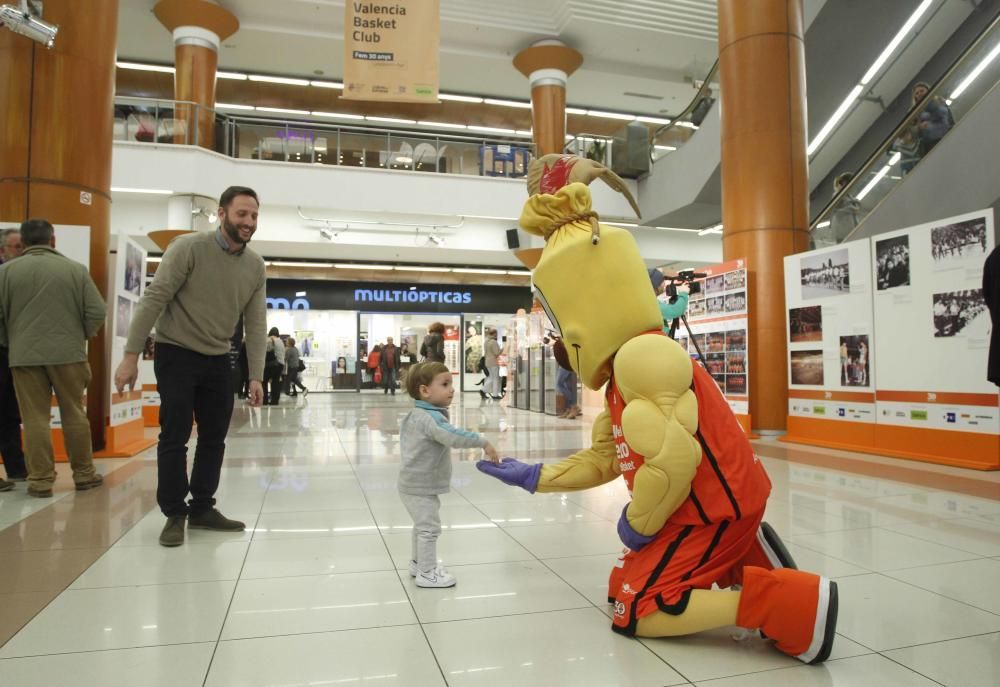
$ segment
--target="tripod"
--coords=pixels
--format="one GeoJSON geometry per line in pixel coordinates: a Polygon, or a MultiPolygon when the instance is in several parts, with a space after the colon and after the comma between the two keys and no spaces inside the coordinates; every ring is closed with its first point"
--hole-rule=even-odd
{"type": "Polygon", "coordinates": [[[679,324],[683,322],[684,327],[688,334],[689,339],[695,348],[696,352],[698,353],[699,361],[704,367],[706,363],[705,358],[689,326],[687,318],[685,314],[682,314],[678,317],[673,319],[670,325],[669,334],[670,338],[676,340],[675,334],[679,324]]]}

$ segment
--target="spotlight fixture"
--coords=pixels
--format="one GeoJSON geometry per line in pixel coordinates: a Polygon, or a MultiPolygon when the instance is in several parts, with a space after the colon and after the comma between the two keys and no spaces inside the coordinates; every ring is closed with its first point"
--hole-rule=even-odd
{"type": "Polygon", "coordinates": [[[13,32],[27,37],[44,45],[49,49],[53,47],[59,27],[41,19],[40,3],[33,3],[30,8],[28,0],[21,0],[20,7],[8,4],[0,5],[0,22],[13,32]]]}
{"type": "Polygon", "coordinates": [[[194,207],[191,212],[193,217],[196,217],[200,216],[205,218],[210,224],[214,224],[218,219],[217,213],[212,213],[201,207],[194,207]]]}

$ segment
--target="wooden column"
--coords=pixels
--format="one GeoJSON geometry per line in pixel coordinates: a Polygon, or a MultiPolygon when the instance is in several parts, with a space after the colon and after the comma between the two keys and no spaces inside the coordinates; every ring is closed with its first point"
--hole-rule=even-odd
{"type": "MultiPolygon", "coordinates": [[[[118,0],[45,0],[43,19],[61,27],[52,50],[5,29],[0,29],[0,100],[5,108],[0,133],[0,220],[19,222],[32,217],[44,218],[54,224],[90,226],[90,273],[106,301],[108,292],[111,169],[115,46],[117,37],[118,0]]],[[[109,401],[109,383],[107,333],[104,328],[90,343],[89,358],[93,377],[88,390],[88,413],[95,448],[102,448],[109,401]]]]}
{"type": "Polygon", "coordinates": [[[529,79],[532,96],[533,136],[538,156],[562,152],[565,144],[566,124],[566,85],[568,78],[583,62],[583,57],[579,52],[555,40],[546,40],[535,44],[519,53],[514,59],[514,66],[529,79]]]}
{"type": "Polygon", "coordinates": [[[750,387],[751,413],[755,427],[767,432],[784,430],[787,417],[787,367],[783,257],[808,249],[808,213],[806,95],[802,10],[801,0],[718,0],[720,75],[723,102],[721,153],[722,162],[723,260],[746,257],[750,283],[750,387]]]}
{"type": "Polygon", "coordinates": [[[197,105],[178,104],[175,110],[174,142],[214,149],[214,115],[218,51],[221,43],[239,29],[238,19],[229,11],[206,0],[160,0],[154,8],[155,15],[172,34],[175,46],[175,100],[197,105]]]}

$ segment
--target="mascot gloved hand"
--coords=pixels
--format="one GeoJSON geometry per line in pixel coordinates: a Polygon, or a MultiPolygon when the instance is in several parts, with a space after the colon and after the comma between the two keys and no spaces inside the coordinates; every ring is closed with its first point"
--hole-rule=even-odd
{"type": "Polygon", "coordinates": [[[528,176],[529,196],[519,226],[547,241],[532,276],[536,295],[569,352],[570,365],[590,390],[605,388],[605,408],[592,425],[591,447],[554,463],[530,465],[509,458],[500,465],[479,464],[483,472],[533,493],[580,491],[623,477],[631,497],[616,527],[625,547],[609,577],[608,598],[614,605],[612,630],[628,636],[658,637],[684,635],[730,625],[763,630],[780,651],[812,664],[829,657],[834,639],[838,604],[836,584],[818,575],[799,571],[777,534],[762,519],[771,482],[713,378],[662,331],[662,317],[636,242],[625,229],[600,224],[587,185],[599,178],[623,194],[638,214],[637,206],[623,181],[599,163],[565,155],[548,155],[532,162],[528,176]]]}
{"type": "Polygon", "coordinates": [[[508,485],[521,487],[530,493],[535,493],[542,466],[541,464],[527,464],[509,457],[504,459],[499,463],[483,460],[477,462],[477,467],[480,471],[498,479],[508,485]]]}

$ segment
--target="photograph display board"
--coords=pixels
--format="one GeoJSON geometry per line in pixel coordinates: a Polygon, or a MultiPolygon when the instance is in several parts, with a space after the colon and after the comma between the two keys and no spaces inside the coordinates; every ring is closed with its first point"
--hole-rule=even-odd
{"type": "MultiPolygon", "coordinates": [[[[109,425],[115,427],[136,421],[143,422],[143,398],[140,383],[135,391],[121,394],[114,393],[114,373],[124,356],[128,332],[133,313],[145,288],[146,253],[139,244],[124,235],[119,235],[114,274],[112,281],[113,289],[109,290],[108,308],[111,313],[110,329],[111,355],[109,370],[109,388],[113,391],[110,400],[109,425]]],[[[140,358],[152,357],[152,351],[145,352],[140,358]]],[[[152,342],[147,341],[147,349],[152,342]]]]}
{"type": "Polygon", "coordinates": [[[785,257],[785,274],[789,360],[789,415],[787,440],[851,448],[978,469],[1000,469],[1000,396],[985,376],[992,323],[982,295],[983,265],[995,244],[994,212],[984,210],[883,234],[868,239],[785,257]]]}
{"type": "Polygon", "coordinates": [[[691,294],[687,313],[689,326],[695,341],[691,340],[682,322],[677,328],[676,339],[693,357],[698,355],[695,342],[705,357],[704,364],[725,395],[731,408],[748,432],[750,427],[749,402],[748,278],[744,260],[740,259],[710,267],[700,268],[695,272],[707,274],[706,278],[698,281],[700,292],[691,294]]]}
{"type": "Polygon", "coordinates": [[[873,273],[877,286],[874,297],[878,423],[887,427],[879,433],[879,447],[889,450],[912,443],[912,451],[954,453],[963,460],[998,463],[996,437],[1000,432],[997,388],[985,378],[990,336],[990,316],[982,294],[983,265],[995,242],[993,210],[975,212],[873,237],[873,273]]]}
{"type": "Polygon", "coordinates": [[[785,291],[789,373],[788,438],[792,440],[810,440],[817,443],[838,443],[870,448],[874,438],[875,406],[873,363],[873,327],[870,242],[862,240],[785,257],[785,291]]]}

